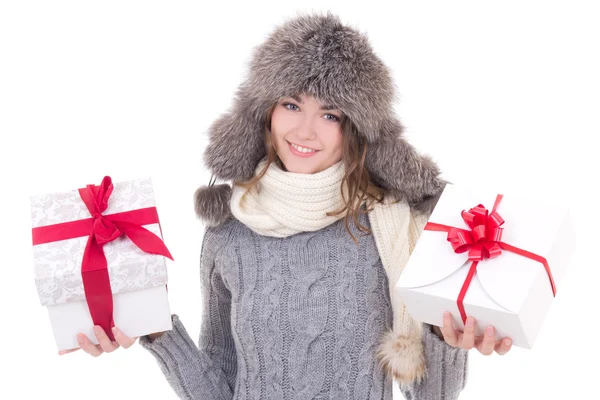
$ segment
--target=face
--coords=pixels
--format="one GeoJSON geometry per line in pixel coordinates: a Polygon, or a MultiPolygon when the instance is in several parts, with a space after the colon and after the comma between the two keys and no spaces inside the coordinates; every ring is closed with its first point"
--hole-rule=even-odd
{"type": "Polygon", "coordinates": [[[272,115],[271,124],[271,130],[273,134],[276,150],[287,171],[291,172],[311,174],[323,171],[341,160],[343,155],[341,120],[343,113],[338,109],[332,109],[326,104],[321,104],[312,96],[301,94],[300,97],[283,97],[276,105],[272,115]]]}

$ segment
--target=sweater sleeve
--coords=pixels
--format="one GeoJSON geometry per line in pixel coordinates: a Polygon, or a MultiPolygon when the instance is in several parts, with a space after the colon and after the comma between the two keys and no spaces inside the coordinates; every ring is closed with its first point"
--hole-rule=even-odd
{"type": "Polygon", "coordinates": [[[225,284],[215,261],[217,250],[222,241],[210,227],[205,231],[200,258],[200,274],[202,297],[202,321],[198,348],[194,343],[177,315],[172,315],[173,328],[152,341],[149,336],[141,336],[138,343],[153,355],[170,385],[181,399],[232,399],[236,375],[237,359],[232,334],[230,317],[231,295],[225,284]]]}
{"type": "Polygon", "coordinates": [[[407,400],[449,400],[458,399],[460,393],[464,388],[466,384],[468,372],[468,350],[451,346],[443,340],[433,331],[432,326],[428,324],[424,324],[423,335],[423,339],[426,361],[426,375],[422,381],[408,386],[403,386],[399,384],[400,390],[407,400]]]}

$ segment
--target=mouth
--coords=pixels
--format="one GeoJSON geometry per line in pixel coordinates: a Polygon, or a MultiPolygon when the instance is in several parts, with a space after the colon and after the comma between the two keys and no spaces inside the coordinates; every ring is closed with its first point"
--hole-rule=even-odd
{"type": "Polygon", "coordinates": [[[304,158],[312,156],[321,151],[319,150],[315,150],[308,152],[303,152],[294,147],[290,142],[287,142],[291,153],[300,157],[304,157],[304,158]]]}

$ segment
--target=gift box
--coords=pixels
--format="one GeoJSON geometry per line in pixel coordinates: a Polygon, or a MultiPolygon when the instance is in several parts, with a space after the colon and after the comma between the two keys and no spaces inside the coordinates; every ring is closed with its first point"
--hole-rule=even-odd
{"type": "Polygon", "coordinates": [[[497,331],[496,338],[510,337],[515,346],[531,349],[554,298],[575,248],[575,239],[572,221],[568,207],[541,196],[534,198],[506,193],[491,193],[448,183],[419,238],[397,283],[395,289],[414,319],[438,326],[443,326],[443,311],[452,312],[454,328],[463,331],[467,316],[473,316],[477,321],[475,335],[482,336],[487,325],[493,325],[497,331]]]}
{"type": "Polygon", "coordinates": [[[95,344],[99,344],[92,329],[94,325],[101,325],[109,337],[114,340],[111,328],[116,325],[127,336],[134,337],[172,329],[167,293],[167,273],[165,257],[172,258],[163,241],[150,178],[113,183],[107,175],[99,186],[91,185],[71,191],[31,197],[33,252],[35,282],[41,304],[47,308],[58,350],[78,348],[77,333],[83,333],[95,344]]]}

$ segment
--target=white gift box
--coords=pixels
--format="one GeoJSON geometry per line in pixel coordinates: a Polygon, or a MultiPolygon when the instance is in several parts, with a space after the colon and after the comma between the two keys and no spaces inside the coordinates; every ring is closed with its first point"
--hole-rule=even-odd
{"type": "MultiPolygon", "coordinates": [[[[125,234],[102,246],[106,259],[113,301],[113,320],[126,336],[135,337],[172,329],[171,317],[167,295],[167,273],[165,256],[147,253],[138,248],[125,234]]],[[[75,336],[83,332],[93,344],[98,344],[93,328],[93,323],[85,296],[81,271],[83,256],[89,233],[79,237],[33,245],[33,256],[35,281],[41,304],[47,307],[58,351],[80,347],[75,336]]],[[[31,197],[32,228],[44,227],[55,229],[53,225],[92,218],[77,189],[71,191],[31,197]]],[[[107,215],[152,207],[156,207],[150,178],[113,183],[114,189],[108,201],[108,208],[101,214],[107,215]]],[[[140,225],[162,239],[159,223],[140,225]]]]}
{"type": "MultiPolygon", "coordinates": [[[[479,261],[475,273],[464,297],[463,304],[466,316],[473,316],[477,321],[475,334],[481,336],[488,325],[493,325],[497,331],[496,338],[511,337],[515,346],[531,349],[554,297],[550,278],[542,263],[507,250],[503,250],[499,256],[479,261]]],[[[468,259],[468,252],[456,253],[447,238],[448,232],[426,230],[422,233],[396,285],[395,289],[413,318],[419,321],[439,326],[443,326],[443,312],[447,310],[452,313],[454,328],[464,331],[464,326],[457,302],[461,290],[472,264],[468,259]]],[[[500,241],[543,257],[547,260],[555,283],[556,293],[560,293],[560,283],[575,248],[575,237],[570,214],[567,207],[542,198],[527,198],[509,193],[501,193],[503,196],[496,210],[505,222],[500,226],[504,230],[500,241]]],[[[428,222],[471,230],[460,214],[481,204],[491,213],[498,194],[447,184],[428,222]]]]}

